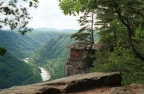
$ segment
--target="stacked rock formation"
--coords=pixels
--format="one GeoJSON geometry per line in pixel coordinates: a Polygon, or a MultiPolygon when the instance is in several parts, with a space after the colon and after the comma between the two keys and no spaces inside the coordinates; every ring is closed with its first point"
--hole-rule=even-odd
{"type": "Polygon", "coordinates": [[[88,43],[80,42],[76,42],[76,43],[68,45],[67,47],[70,48],[70,55],[67,61],[65,66],[65,70],[66,76],[76,75],[77,74],[86,73],[87,71],[87,69],[83,66],[82,61],[83,56],[84,58],[85,52],[86,52],[90,50],[94,50],[96,51],[105,49],[110,48],[113,46],[110,44],[94,44],[92,45],[88,43]]]}

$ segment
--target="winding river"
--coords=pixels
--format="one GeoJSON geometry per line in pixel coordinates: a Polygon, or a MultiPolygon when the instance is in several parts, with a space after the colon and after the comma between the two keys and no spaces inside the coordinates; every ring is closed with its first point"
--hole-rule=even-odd
{"type": "MultiPolygon", "coordinates": [[[[39,68],[41,71],[41,73],[40,74],[43,81],[46,81],[50,79],[50,75],[48,71],[42,67],[39,66],[39,68]]],[[[29,58],[24,58],[23,61],[27,63],[30,63],[28,62],[29,58]]],[[[35,73],[35,70],[34,71],[35,73]]]]}

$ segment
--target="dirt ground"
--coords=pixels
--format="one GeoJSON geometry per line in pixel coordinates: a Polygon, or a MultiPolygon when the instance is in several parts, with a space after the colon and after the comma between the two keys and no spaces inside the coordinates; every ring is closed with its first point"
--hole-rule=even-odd
{"type": "MultiPolygon", "coordinates": [[[[109,90],[110,91],[112,87],[102,87],[100,88],[95,88],[87,90],[77,92],[73,93],[68,93],[71,94],[109,94],[109,90]]],[[[132,94],[144,94],[144,85],[132,84],[133,85],[125,86],[132,94]]]]}

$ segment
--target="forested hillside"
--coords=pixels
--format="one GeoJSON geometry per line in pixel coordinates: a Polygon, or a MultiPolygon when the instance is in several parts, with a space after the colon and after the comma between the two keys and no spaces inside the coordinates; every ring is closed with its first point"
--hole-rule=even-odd
{"type": "Polygon", "coordinates": [[[18,32],[8,31],[2,31],[1,29],[0,33],[0,37],[1,43],[0,41],[0,46],[5,48],[16,57],[21,59],[23,58],[30,57],[36,50],[50,39],[60,34],[57,33],[55,32],[39,32],[41,31],[37,32],[33,31],[34,32],[29,32],[24,35],[22,35],[22,34],[18,32]]]}
{"type": "Polygon", "coordinates": [[[0,89],[7,88],[12,86],[19,85],[30,84],[42,81],[40,75],[40,70],[37,69],[39,68],[34,65],[25,63],[26,62],[21,61],[13,56],[9,53],[8,52],[2,57],[0,57],[0,89]]]}
{"type": "Polygon", "coordinates": [[[64,66],[69,55],[69,49],[65,47],[68,45],[72,43],[73,41],[74,43],[74,41],[70,39],[70,35],[68,34],[63,34],[59,36],[48,41],[45,45],[38,49],[34,55],[31,57],[33,58],[35,62],[34,63],[40,66],[42,66],[48,70],[50,72],[51,78],[52,79],[60,78],[65,76],[64,70],[64,66]]]}

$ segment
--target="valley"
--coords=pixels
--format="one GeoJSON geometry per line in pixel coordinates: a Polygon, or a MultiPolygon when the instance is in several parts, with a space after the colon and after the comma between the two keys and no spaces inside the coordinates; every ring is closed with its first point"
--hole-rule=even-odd
{"type": "Polygon", "coordinates": [[[75,41],[70,39],[70,35],[72,32],[73,31],[67,32],[65,30],[63,31],[39,31],[39,30],[26,33],[25,35],[21,35],[20,33],[15,31],[11,31],[1,30],[0,33],[0,38],[1,42],[0,43],[0,47],[3,47],[7,49],[7,52],[5,56],[1,57],[0,58],[0,71],[1,75],[0,79],[0,83],[5,82],[5,83],[9,83],[7,80],[14,83],[10,84],[5,84],[5,86],[3,85],[0,86],[0,89],[6,88],[17,85],[22,85],[31,84],[48,80],[59,79],[57,78],[65,77],[64,68],[65,63],[69,55],[69,50],[66,46],[75,41]],[[19,76],[20,74],[15,75],[15,74],[12,73],[17,73],[17,72],[21,73],[24,77],[23,76],[23,80],[20,80],[19,76]],[[12,55],[6,58],[5,57],[9,52],[12,55]],[[11,62],[7,67],[5,66],[6,64],[6,62],[11,62]],[[9,67],[10,64],[15,65],[15,69],[14,67],[9,67]],[[27,70],[24,66],[25,64],[28,67],[28,69],[27,70]],[[17,64],[15,61],[15,60],[9,58],[13,58],[17,60],[17,64]],[[4,70],[9,70],[8,74],[7,71],[5,73],[4,70]],[[28,71],[23,74],[22,73],[24,72],[22,70],[28,71]],[[20,66],[17,65],[20,64],[24,64],[24,65],[20,66]],[[30,75],[26,77],[25,78],[26,75],[30,75]],[[20,70],[16,69],[19,68],[20,68],[20,70]],[[9,75],[12,75],[10,78],[9,75]],[[9,79],[4,79],[4,78],[8,78],[9,79]],[[43,76],[43,78],[40,77],[43,76]],[[11,70],[14,69],[16,70],[11,70]]]}

